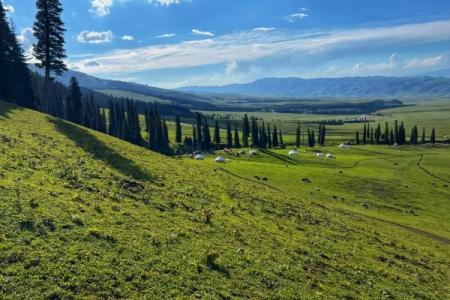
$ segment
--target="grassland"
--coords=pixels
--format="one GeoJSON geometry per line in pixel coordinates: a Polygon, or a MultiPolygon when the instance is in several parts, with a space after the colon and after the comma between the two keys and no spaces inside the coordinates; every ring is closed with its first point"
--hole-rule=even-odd
{"type": "Polygon", "coordinates": [[[302,149],[298,158],[288,158],[284,149],[253,156],[227,157],[230,161],[223,165],[214,164],[212,154],[203,162],[165,157],[127,143],[45,115],[0,102],[0,299],[78,298],[95,299],[129,298],[232,299],[236,298],[269,299],[443,299],[449,294],[450,192],[448,187],[450,152],[446,146],[424,147],[356,147],[344,152],[333,146],[320,150],[336,154],[336,160],[322,160],[313,156],[311,151],[302,149]]]}

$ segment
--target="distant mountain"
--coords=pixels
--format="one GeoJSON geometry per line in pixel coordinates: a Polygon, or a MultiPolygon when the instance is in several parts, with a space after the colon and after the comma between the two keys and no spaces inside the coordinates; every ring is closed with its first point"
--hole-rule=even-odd
{"type": "MultiPolygon", "coordinates": [[[[81,87],[99,92],[106,91],[107,94],[111,95],[113,91],[129,92],[132,96],[133,93],[151,97],[158,99],[165,103],[169,102],[192,109],[215,109],[215,106],[208,102],[210,98],[191,94],[179,91],[157,88],[135,83],[113,80],[102,79],[77,71],[69,70],[61,76],[56,77],[56,80],[64,85],[68,85],[71,78],[76,77],[81,87]]],[[[42,74],[42,71],[33,65],[29,65],[30,69],[35,72],[42,74]]]]}
{"type": "Polygon", "coordinates": [[[423,76],[441,77],[443,77],[450,78],[450,69],[443,69],[441,70],[433,71],[421,74],[423,76]]]}
{"type": "Polygon", "coordinates": [[[198,86],[184,87],[177,90],[181,91],[197,93],[236,94],[263,97],[313,98],[363,98],[368,99],[391,98],[412,98],[435,97],[450,97],[450,79],[426,76],[416,77],[378,77],[358,77],[336,78],[303,79],[299,78],[273,78],[261,79],[251,83],[243,84],[235,84],[224,86],[198,86]]]}

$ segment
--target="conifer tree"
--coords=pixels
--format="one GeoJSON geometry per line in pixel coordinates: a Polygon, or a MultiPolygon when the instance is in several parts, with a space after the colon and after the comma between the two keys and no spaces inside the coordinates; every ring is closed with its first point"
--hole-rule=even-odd
{"type": "Polygon", "coordinates": [[[311,130],[311,147],[315,147],[316,139],[315,135],[315,131],[313,130],[311,130]]]}
{"type": "Polygon", "coordinates": [[[220,146],[221,142],[220,131],[219,123],[217,119],[215,123],[214,134],[214,142],[216,146],[220,146]]]}
{"type": "Polygon", "coordinates": [[[435,144],[436,142],[436,129],[434,128],[433,127],[430,138],[430,142],[431,144],[435,144]]]}
{"type": "Polygon", "coordinates": [[[362,142],[364,145],[367,144],[367,127],[368,126],[364,125],[363,132],[363,138],[362,142]]]}
{"type": "Polygon", "coordinates": [[[237,126],[235,126],[234,131],[234,147],[237,148],[241,148],[240,141],[239,132],[237,126]]]}
{"type": "Polygon", "coordinates": [[[274,126],[272,136],[273,134],[272,139],[272,145],[275,149],[276,148],[280,145],[279,144],[278,131],[276,126],[274,126]]]}
{"type": "Polygon", "coordinates": [[[32,77],[27,65],[23,50],[19,44],[14,32],[14,27],[8,23],[5,10],[0,0],[0,99],[25,107],[34,108],[36,103],[36,98],[32,82],[32,77]]]}
{"type": "Polygon", "coordinates": [[[228,121],[227,124],[227,146],[228,148],[232,148],[233,146],[233,139],[231,125],[230,121],[228,121]]]}
{"type": "Polygon", "coordinates": [[[424,144],[426,143],[426,131],[425,127],[423,127],[422,134],[422,136],[421,143],[424,144]]]}
{"type": "Polygon", "coordinates": [[[375,141],[374,138],[374,129],[375,128],[371,127],[370,132],[370,144],[373,145],[375,141]]]}
{"type": "Polygon", "coordinates": [[[379,122],[377,128],[375,131],[375,140],[376,144],[380,144],[381,142],[381,126],[379,122]]]}
{"type": "Polygon", "coordinates": [[[202,150],[209,150],[213,147],[211,147],[212,143],[210,131],[208,121],[206,117],[204,117],[203,124],[203,146],[202,150]]]}
{"type": "Polygon", "coordinates": [[[182,142],[182,128],[180,118],[180,116],[176,116],[176,137],[175,141],[177,144],[181,144],[182,142]]]}
{"type": "Polygon", "coordinates": [[[389,130],[389,126],[387,122],[385,124],[384,142],[384,144],[388,145],[390,144],[389,137],[390,132],[389,130]]]}
{"type": "Polygon", "coordinates": [[[320,141],[321,139],[320,145],[323,146],[325,145],[326,135],[326,127],[324,123],[322,126],[321,132],[321,136],[320,141]]]}
{"type": "Polygon", "coordinates": [[[301,145],[301,127],[299,123],[296,130],[296,146],[298,149],[301,145]]]}
{"type": "Polygon", "coordinates": [[[82,96],[80,87],[76,78],[72,77],[70,80],[69,87],[70,94],[67,96],[65,106],[66,115],[66,119],[72,122],[77,124],[81,124],[82,118],[81,120],[82,114],[82,96]]]}
{"type": "Polygon", "coordinates": [[[360,143],[360,140],[359,131],[356,131],[356,139],[355,140],[357,145],[361,144],[360,143]]]}
{"type": "Polygon", "coordinates": [[[253,147],[257,147],[259,144],[259,134],[258,123],[255,117],[252,117],[251,120],[251,127],[252,145],[253,147]]]}
{"type": "Polygon", "coordinates": [[[248,116],[249,115],[245,114],[243,120],[242,138],[243,142],[243,147],[245,148],[249,147],[250,128],[250,126],[248,116]]]}
{"type": "Polygon", "coordinates": [[[396,143],[395,138],[395,134],[393,129],[391,129],[389,135],[389,143],[387,144],[392,145],[394,145],[396,143]]]}
{"type": "Polygon", "coordinates": [[[284,143],[282,131],[280,129],[279,134],[279,142],[280,148],[284,149],[285,148],[285,144],[284,143]]]}
{"type": "Polygon", "coordinates": [[[271,134],[270,124],[268,124],[267,129],[267,135],[268,147],[270,150],[273,146],[272,133],[271,134]]]}
{"type": "Polygon", "coordinates": [[[197,151],[201,151],[204,150],[203,144],[204,140],[202,128],[203,127],[202,124],[203,119],[201,114],[199,113],[197,113],[196,118],[196,132],[197,142],[196,149],[197,151]]]}
{"type": "Polygon", "coordinates": [[[34,35],[38,42],[34,46],[34,57],[39,61],[36,65],[40,68],[44,68],[45,72],[45,81],[47,85],[51,79],[51,72],[53,72],[57,75],[61,75],[67,68],[64,62],[66,55],[64,47],[64,24],[61,19],[61,14],[63,10],[62,6],[59,0],[37,0],[36,5],[37,9],[36,20],[33,27],[34,35]]]}
{"type": "Polygon", "coordinates": [[[192,139],[193,147],[196,151],[198,145],[197,132],[196,126],[194,125],[193,124],[192,129],[193,136],[192,139]]]}

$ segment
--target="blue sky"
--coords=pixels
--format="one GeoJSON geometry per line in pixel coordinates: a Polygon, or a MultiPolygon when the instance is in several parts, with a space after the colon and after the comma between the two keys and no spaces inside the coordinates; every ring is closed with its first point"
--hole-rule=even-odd
{"type": "MultiPolygon", "coordinates": [[[[104,78],[132,81],[162,87],[171,88],[189,85],[219,85],[241,82],[247,82],[266,77],[331,77],[381,75],[403,76],[420,74],[435,70],[450,68],[450,1],[444,0],[244,0],[61,0],[64,7],[63,19],[67,29],[66,38],[69,67],[73,69],[104,78]]],[[[16,27],[20,41],[28,52],[33,42],[31,29],[35,13],[34,0],[3,0],[16,27]]]]}

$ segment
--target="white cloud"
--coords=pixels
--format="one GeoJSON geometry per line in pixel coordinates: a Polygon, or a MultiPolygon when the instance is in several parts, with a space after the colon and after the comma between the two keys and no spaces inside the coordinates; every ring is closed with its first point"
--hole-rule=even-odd
{"type": "Polygon", "coordinates": [[[11,5],[4,5],[4,9],[6,12],[11,14],[15,13],[15,10],[13,6],[11,5]]]}
{"type": "Polygon", "coordinates": [[[193,35],[202,36],[209,36],[211,37],[216,36],[212,33],[207,31],[201,31],[197,29],[192,29],[192,33],[193,35]]]}
{"type": "Polygon", "coordinates": [[[308,10],[306,8],[302,8],[300,12],[292,14],[286,17],[285,16],[285,20],[291,23],[292,23],[300,19],[300,20],[305,18],[309,17],[308,10]]]}
{"type": "Polygon", "coordinates": [[[133,41],[134,39],[134,37],[129,35],[125,35],[121,37],[122,40],[129,41],[133,41]]]}
{"type": "Polygon", "coordinates": [[[253,29],[252,30],[252,31],[256,31],[265,32],[272,31],[276,29],[275,27],[257,27],[253,29]]]}
{"type": "Polygon", "coordinates": [[[174,5],[175,4],[179,4],[183,2],[191,2],[191,0],[148,0],[149,3],[157,5],[166,6],[174,5]]]}
{"type": "Polygon", "coordinates": [[[173,33],[167,33],[160,35],[156,36],[156,38],[170,38],[175,36],[177,34],[173,33]]]}
{"type": "Polygon", "coordinates": [[[91,7],[90,11],[98,16],[102,17],[110,14],[110,8],[114,5],[113,0],[90,0],[92,8],[91,7]]]}
{"type": "Polygon", "coordinates": [[[428,68],[437,66],[441,65],[444,59],[444,55],[439,55],[439,56],[422,59],[414,58],[407,63],[404,67],[405,69],[418,68],[428,68]]]}
{"type": "MultiPolygon", "coordinates": [[[[314,32],[308,33],[277,30],[262,34],[260,32],[246,31],[203,40],[185,42],[174,44],[143,47],[132,50],[117,50],[104,54],[96,56],[95,60],[100,63],[101,67],[96,68],[96,73],[130,73],[148,70],[191,67],[213,64],[227,64],[234,61],[245,62],[251,62],[259,59],[284,55],[296,55],[308,60],[315,55],[331,54],[335,51],[353,53],[359,49],[374,49],[378,47],[386,48],[390,45],[417,45],[450,40],[450,21],[433,22],[386,27],[364,28],[326,32],[314,32]]],[[[399,63],[399,57],[394,55],[379,65],[386,68],[399,63]]],[[[83,69],[84,59],[77,62],[83,69]]],[[[84,72],[89,72],[89,68],[84,68],[84,72]]],[[[355,68],[363,68],[362,64],[355,68]]]]}
{"type": "Polygon", "coordinates": [[[113,34],[112,31],[99,32],[91,31],[83,31],[78,35],[77,40],[81,43],[98,44],[107,43],[111,42],[113,38],[113,34]]]}
{"type": "Polygon", "coordinates": [[[238,65],[236,61],[232,61],[227,64],[226,73],[227,75],[231,75],[232,74],[238,69],[238,65]]]}
{"type": "Polygon", "coordinates": [[[20,33],[17,37],[18,40],[25,52],[25,56],[29,59],[32,59],[33,44],[35,40],[34,33],[33,29],[29,27],[22,29],[20,33]]]}

